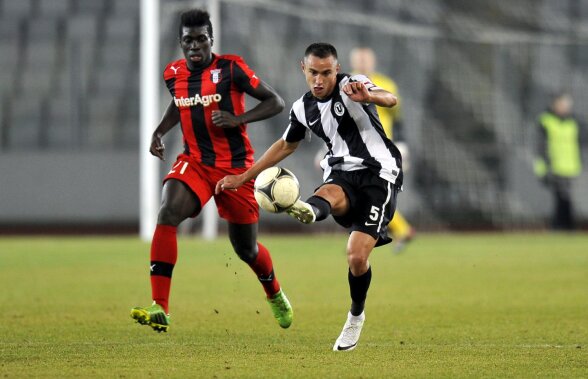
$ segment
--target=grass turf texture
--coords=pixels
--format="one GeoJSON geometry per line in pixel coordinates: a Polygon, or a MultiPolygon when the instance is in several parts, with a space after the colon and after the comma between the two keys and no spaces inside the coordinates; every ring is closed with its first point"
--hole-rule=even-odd
{"type": "Polygon", "coordinates": [[[357,349],[347,353],[335,353],[330,350],[344,322],[349,304],[346,263],[344,253],[346,235],[322,236],[271,237],[262,234],[261,239],[272,252],[277,274],[294,307],[294,324],[286,331],[278,327],[251,270],[235,257],[226,238],[213,242],[181,238],[171,297],[172,325],[168,334],[160,334],[132,322],[129,313],[131,306],[149,304],[148,245],[133,238],[0,238],[0,305],[0,377],[54,376],[153,377],[394,377],[588,377],[588,235],[509,234],[505,235],[420,235],[404,254],[393,255],[389,247],[378,248],[372,255],[373,279],[367,303],[367,320],[357,349]]]}

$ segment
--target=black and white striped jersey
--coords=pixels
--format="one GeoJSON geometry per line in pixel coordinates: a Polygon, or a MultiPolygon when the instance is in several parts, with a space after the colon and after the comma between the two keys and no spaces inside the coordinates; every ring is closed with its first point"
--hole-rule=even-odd
{"type": "Polygon", "coordinates": [[[381,124],[374,104],[368,104],[353,102],[342,90],[343,86],[352,81],[362,81],[369,90],[379,89],[366,76],[362,75],[337,74],[337,87],[329,98],[321,100],[314,97],[310,91],[304,95],[294,103],[290,112],[290,123],[282,138],[288,142],[298,142],[309,136],[311,131],[326,143],[328,151],[321,163],[324,173],[324,181],[330,174],[332,170],[349,171],[368,169],[380,177],[400,187],[402,186],[401,154],[391,140],[387,138],[381,124]]]}

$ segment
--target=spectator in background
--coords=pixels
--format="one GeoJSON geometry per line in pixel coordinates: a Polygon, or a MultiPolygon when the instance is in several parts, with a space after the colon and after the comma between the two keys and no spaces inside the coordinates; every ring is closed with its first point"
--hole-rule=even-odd
{"type": "Polygon", "coordinates": [[[550,108],[539,116],[539,127],[537,149],[537,157],[534,168],[535,173],[554,195],[554,206],[552,222],[552,228],[556,230],[573,230],[575,226],[573,214],[572,195],[572,180],[581,174],[582,166],[580,148],[580,129],[579,124],[572,114],[573,100],[570,94],[564,92],[554,95],[550,108]]]}
{"type": "MultiPolygon", "coordinates": [[[[375,54],[371,48],[365,47],[355,47],[350,54],[350,61],[353,74],[362,74],[368,77],[377,86],[395,95],[398,100],[398,105],[392,108],[376,107],[381,123],[388,138],[392,139],[402,154],[403,160],[403,169],[406,173],[408,166],[408,150],[402,132],[401,107],[401,101],[396,83],[389,77],[376,71],[377,62],[375,54]]],[[[388,227],[396,242],[395,247],[396,252],[401,251],[413,238],[415,233],[414,229],[397,209],[393,218],[388,227]]]]}

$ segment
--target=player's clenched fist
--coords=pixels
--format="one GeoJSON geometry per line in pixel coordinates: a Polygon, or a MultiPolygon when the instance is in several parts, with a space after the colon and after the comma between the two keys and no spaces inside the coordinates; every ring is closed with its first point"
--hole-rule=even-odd
{"type": "Polygon", "coordinates": [[[214,110],[212,113],[212,120],[215,126],[226,128],[238,127],[242,123],[239,117],[236,116],[229,112],[225,111],[218,110],[214,110]]]}
{"type": "Polygon", "coordinates": [[[368,102],[370,99],[370,94],[366,86],[361,82],[354,81],[356,82],[350,82],[342,88],[343,92],[352,100],[356,102],[368,102]]]}
{"type": "Polygon", "coordinates": [[[243,185],[243,182],[241,176],[237,175],[227,175],[222,179],[218,181],[215,187],[215,192],[216,196],[225,190],[229,190],[236,191],[239,186],[243,185]]]}
{"type": "Polygon", "coordinates": [[[150,148],[150,153],[155,156],[162,160],[165,160],[164,157],[165,146],[164,145],[161,138],[161,135],[157,133],[153,133],[150,148]]]}

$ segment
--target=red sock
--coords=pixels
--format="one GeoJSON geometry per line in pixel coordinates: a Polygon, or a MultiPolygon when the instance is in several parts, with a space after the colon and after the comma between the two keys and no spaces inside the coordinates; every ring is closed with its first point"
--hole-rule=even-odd
{"type": "Polygon", "coordinates": [[[274,274],[272,259],[269,252],[265,246],[258,242],[258,254],[256,260],[250,264],[250,266],[257,276],[261,283],[268,298],[271,297],[280,291],[280,285],[274,274]]]}
{"type": "Polygon", "coordinates": [[[173,269],[177,260],[177,242],[176,235],[177,227],[165,225],[157,225],[153,238],[151,246],[150,261],[150,273],[152,292],[152,297],[155,302],[163,307],[166,313],[169,313],[168,303],[173,269]]]}

